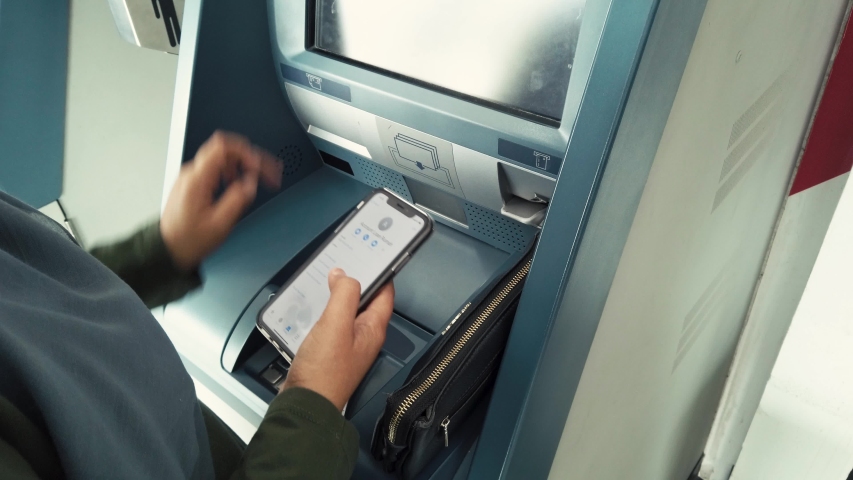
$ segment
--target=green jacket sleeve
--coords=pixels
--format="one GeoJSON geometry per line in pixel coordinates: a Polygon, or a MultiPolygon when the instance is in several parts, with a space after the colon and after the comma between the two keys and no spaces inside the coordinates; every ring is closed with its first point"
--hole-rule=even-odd
{"type": "Polygon", "coordinates": [[[149,308],[159,306],[179,298],[201,284],[197,271],[184,273],[175,265],[160,235],[159,222],[155,222],[143,228],[127,238],[112,244],[93,248],[90,253],[115,273],[136,292],[149,308]]]}
{"type": "Polygon", "coordinates": [[[294,387],[284,390],[271,403],[264,419],[245,451],[238,470],[232,475],[231,480],[332,479],[349,479],[354,469],[358,453],[358,435],[356,430],[326,398],[308,389],[294,387]]]}

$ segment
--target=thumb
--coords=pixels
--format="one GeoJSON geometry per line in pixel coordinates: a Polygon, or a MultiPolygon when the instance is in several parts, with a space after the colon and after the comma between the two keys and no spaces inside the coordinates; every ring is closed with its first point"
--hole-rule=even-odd
{"type": "Polygon", "coordinates": [[[355,324],[355,343],[372,355],[376,356],[384,343],[388,325],[393,312],[394,304],[394,291],[393,284],[389,283],[388,285],[384,286],[368,306],[357,318],[355,324]]]}
{"type": "Polygon", "coordinates": [[[350,331],[358,309],[360,299],[361,289],[359,282],[353,278],[347,277],[341,268],[333,268],[329,274],[329,279],[330,297],[326,308],[322,316],[323,321],[335,326],[334,328],[350,331]]]}
{"type": "Polygon", "coordinates": [[[256,196],[258,184],[258,175],[245,174],[243,178],[230,184],[214,206],[212,217],[212,221],[216,229],[226,235],[236,223],[246,209],[254,200],[256,196]]]}

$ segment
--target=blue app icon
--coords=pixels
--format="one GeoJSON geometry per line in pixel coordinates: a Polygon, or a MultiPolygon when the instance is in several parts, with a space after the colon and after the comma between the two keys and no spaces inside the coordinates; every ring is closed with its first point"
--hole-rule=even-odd
{"type": "Polygon", "coordinates": [[[362,230],[359,228],[357,228],[354,233],[357,235],[361,233],[362,230]]]}
{"type": "Polygon", "coordinates": [[[371,243],[371,247],[373,247],[377,246],[378,242],[377,240],[373,240],[371,243]]]}
{"type": "Polygon", "coordinates": [[[362,238],[364,239],[362,240],[366,240],[365,241],[369,239],[370,235],[369,237],[369,234],[365,234],[362,238]]]}
{"type": "Polygon", "coordinates": [[[290,331],[292,327],[291,326],[287,326],[286,329],[286,331],[290,332],[288,331],[290,331]]]}

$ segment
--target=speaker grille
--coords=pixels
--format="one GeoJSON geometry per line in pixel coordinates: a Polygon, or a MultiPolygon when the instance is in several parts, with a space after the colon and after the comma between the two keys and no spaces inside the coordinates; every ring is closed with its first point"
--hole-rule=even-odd
{"type": "Polygon", "coordinates": [[[282,177],[285,178],[295,175],[299,172],[303,164],[303,154],[301,149],[295,145],[287,145],[279,150],[277,156],[282,162],[283,169],[282,173],[282,177]]]}
{"type": "Polygon", "coordinates": [[[384,187],[396,193],[408,201],[413,202],[412,197],[402,175],[392,170],[377,164],[371,161],[357,157],[356,162],[353,166],[356,178],[375,188],[379,188],[384,187]]]}
{"type": "Polygon", "coordinates": [[[466,201],[464,207],[470,231],[476,236],[489,243],[508,251],[519,251],[524,249],[536,234],[536,228],[532,226],[523,224],[470,203],[466,201]]]}

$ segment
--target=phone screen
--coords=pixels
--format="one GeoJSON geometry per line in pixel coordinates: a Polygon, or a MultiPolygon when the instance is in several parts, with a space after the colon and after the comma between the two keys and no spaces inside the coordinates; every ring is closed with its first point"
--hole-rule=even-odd
{"type": "Polygon", "coordinates": [[[377,193],[337,232],[332,240],[298,275],[286,289],[280,293],[264,312],[262,320],[266,327],[273,330],[291,352],[295,354],[310,330],[319,319],[330,297],[327,273],[336,266],[360,282],[362,295],[418,235],[425,226],[424,219],[417,214],[410,217],[388,204],[389,196],[383,193],[377,193]]]}

